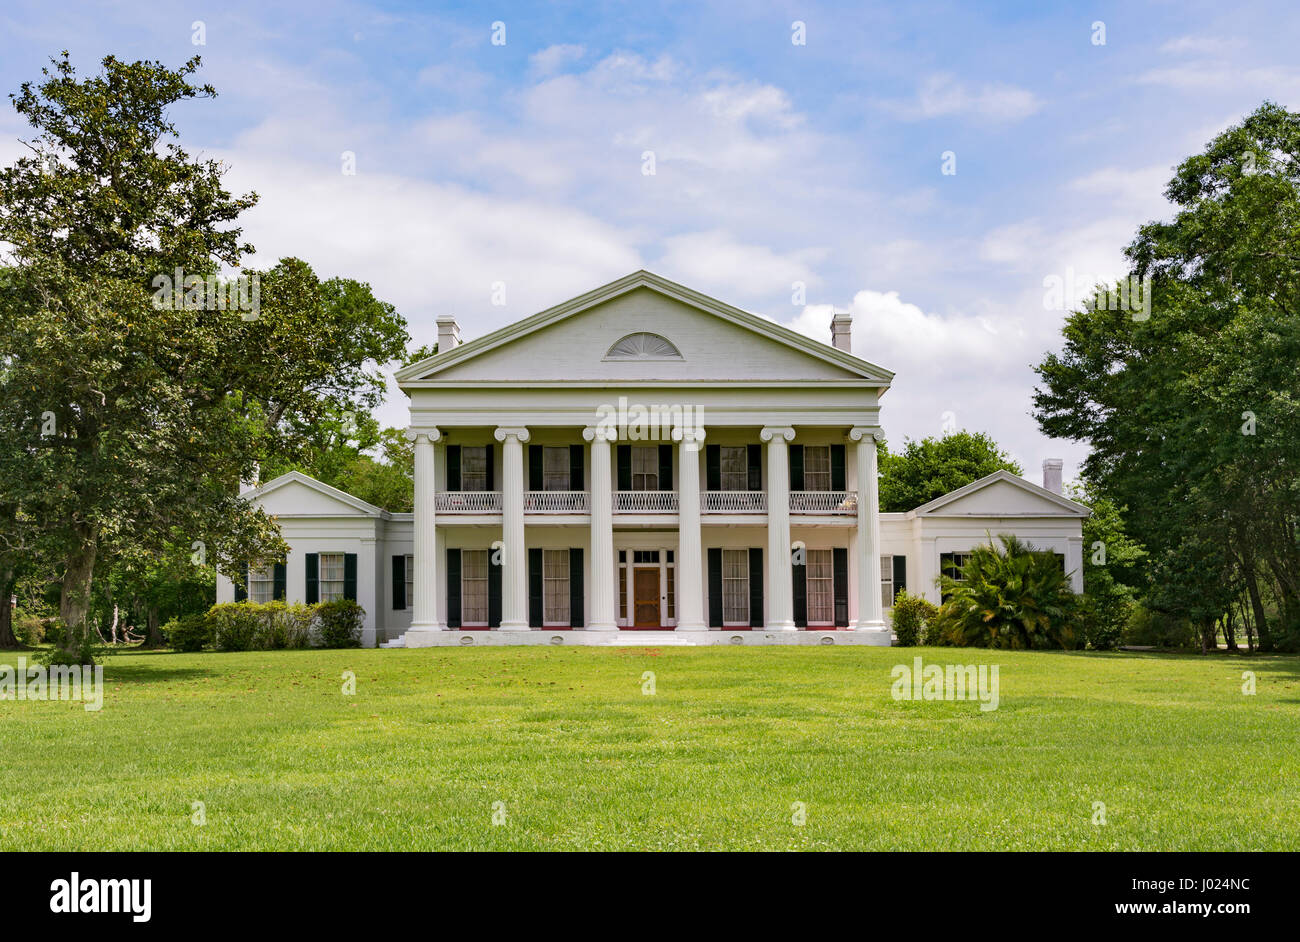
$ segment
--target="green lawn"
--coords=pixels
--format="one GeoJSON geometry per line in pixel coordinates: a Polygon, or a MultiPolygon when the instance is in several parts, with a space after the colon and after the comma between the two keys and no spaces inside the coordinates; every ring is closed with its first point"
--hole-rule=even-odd
{"type": "Polygon", "coordinates": [[[942,649],[724,647],[647,649],[509,648],[213,654],[130,653],[107,658],[105,708],[90,714],[79,703],[0,701],[0,832],[6,849],[1081,849],[1231,850],[1300,848],[1300,659],[994,652],[942,649]],[[976,702],[898,702],[891,698],[891,668],[920,653],[933,662],[1000,664],[1000,709],[981,713],[976,702]],[[1242,695],[1242,670],[1257,673],[1258,694],[1242,695]],[[344,670],[356,674],[356,695],[341,694],[344,670]],[[642,694],[642,674],[656,673],[656,695],[642,694]],[[191,823],[195,801],[206,804],[206,825],[191,823]],[[796,801],[807,806],[804,826],[791,823],[796,801]],[[1094,825],[1094,802],[1105,802],[1105,825],[1094,825]],[[505,823],[492,824],[497,802],[504,802],[505,823]]]}

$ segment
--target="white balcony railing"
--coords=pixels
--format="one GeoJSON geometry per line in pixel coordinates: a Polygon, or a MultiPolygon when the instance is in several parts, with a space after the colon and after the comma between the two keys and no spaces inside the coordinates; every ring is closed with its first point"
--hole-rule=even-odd
{"type": "Polygon", "coordinates": [[[634,513],[674,513],[678,511],[678,494],[674,491],[613,491],[613,512],[634,513]]]}
{"type": "Polygon", "coordinates": [[[702,494],[702,510],[707,513],[765,513],[767,508],[766,493],[762,491],[707,491],[702,494]]]}
{"type": "Polygon", "coordinates": [[[477,514],[500,513],[502,509],[501,491],[451,491],[437,493],[435,502],[436,514],[451,513],[477,514]]]}
{"type": "Polygon", "coordinates": [[[586,513],[588,509],[587,493],[583,491],[525,491],[525,513],[586,513]]]}
{"type": "Polygon", "coordinates": [[[807,514],[836,514],[853,515],[857,513],[857,493],[852,491],[791,491],[790,496],[790,513],[807,514]]]}

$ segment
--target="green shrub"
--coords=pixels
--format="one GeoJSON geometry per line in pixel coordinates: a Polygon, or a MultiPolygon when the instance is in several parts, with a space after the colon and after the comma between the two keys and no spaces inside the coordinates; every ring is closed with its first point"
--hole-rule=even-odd
{"type": "Polygon", "coordinates": [[[213,644],[219,651],[245,651],[253,648],[259,636],[263,633],[261,629],[262,617],[259,606],[245,602],[220,603],[211,607],[204,617],[213,644]]]}
{"type": "Polygon", "coordinates": [[[955,626],[954,612],[949,605],[941,605],[927,622],[924,638],[924,645],[933,647],[954,645],[953,634],[955,626]]]}
{"type": "Polygon", "coordinates": [[[171,619],[162,626],[162,631],[173,649],[184,652],[196,652],[213,643],[213,640],[208,618],[205,614],[197,613],[171,619]]]}
{"type": "Polygon", "coordinates": [[[1140,605],[1135,605],[1124,628],[1122,639],[1126,645],[1175,648],[1200,649],[1199,635],[1194,625],[1188,620],[1152,610],[1140,605]]]}
{"type": "Polygon", "coordinates": [[[920,644],[937,612],[936,606],[921,596],[913,595],[901,589],[895,596],[892,616],[894,632],[899,646],[913,646],[920,644]]]}
{"type": "Polygon", "coordinates": [[[353,600],[342,599],[318,604],[315,610],[317,622],[317,637],[319,645],[326,648],[348,648],[360,646],[365,613],[363,608],[353,600]]]}
{"type": "Polygon", "coordinates": [[[263,650],[307,648],[311,646],[313,624],[316,617],[315,607],[299,603],[291,604],[278,600],[262,605],[251,606],[257,610],[259,624],[253,646],[263,650]]]}
{"type": "Polygon", "coordinates": [[[15,615],[12,626],[16,640],[24,646],[33,647],[41,644],[46,640],[47,620],[34,615],[15,615]]]}
{"type": "Polygon", "coordinates": [[[1000,546],[982,545],[971,551],[958,579],[942,574],[939,581],[948,598],[944,620],[951,618],[951,626],[945,632],[957,645],[1015,649],[1074,647],[1077,633],[1078,601],[1055,554],[1037,551],[1011,534],[1001,534],[996,538],[1000,546]]]}

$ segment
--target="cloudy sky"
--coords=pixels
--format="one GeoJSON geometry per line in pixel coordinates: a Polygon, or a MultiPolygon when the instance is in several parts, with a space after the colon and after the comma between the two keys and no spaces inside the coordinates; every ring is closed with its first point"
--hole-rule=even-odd
{"type": "MultiPolygon", "coordinates": [[[[1121,273],[1121,250],[1141,222],[1169,214],[1161,193],[1173,166],[1267,98],[1300,109],[1300,8],[1292,0],[1238,4],[1180,2],[783,3],[613,3],[217,2],[65,4],[8,0],[0,9],[0,88],[11,93],[65,47],[84,72],[107,53],[179,64],[197,52],[218,99],[185,103],[174,113],[189,149],[229,161],[231,186],[262,196],[245,225],[263,266],[286,254],[305,258],[322,274],[362,278],[404,314],[418,343],[434,338],[436,315],[454,312],[468,339],[642,267],[826,340],[832,308],[855,313],[854,352],[898,373],[882,414],[891,444],[940,433],[945,424],[992,433],[1036,478],[1043,457],[1064,456],[1068,478],[1083,448],[1042,438],[1029,414],[1034,362],[1057,345],[1064,312],[1044,303],[1044,280],[1054,275],[1079,285],[1121,273]],[[492,304],[497,282],[505,284],[505,304],[492,304]]],[[[22,129],[7,106],[0,114],[0,162],[15,157],[22,129]]],[[[380,418],[405,425],[405,398],[394,388],[380,418]]]]}

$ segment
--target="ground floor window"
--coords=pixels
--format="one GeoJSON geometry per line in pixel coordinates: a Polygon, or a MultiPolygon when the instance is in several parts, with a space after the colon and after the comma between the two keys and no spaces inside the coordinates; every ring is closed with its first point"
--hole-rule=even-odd
{"type": "Polygon", "coordinates": [[[405,557],[405,608],[409,610],[413,609],[414,566],[414,554],[407,554],[405,557]]]}
{"type": "Polygon", "coordinates": [[[319,600],[324,603],[344,598],[344,553],[321,553],[319,557],[319,600]]]}
{"type": "Polygon", "coordinates": [[[808,549],[806,557],[807,617],[809,625],[834,625],[834,587],[833,554],[832,549],[808,549]]]}
{"type": "Polygon", "coordinates": [[[488,622],[488,550],[461,550],[461,584],[462,626],[486,626],[488,622]]]}
{"type": "Polygon", "coordinates": [[[881,556],[881,583],[882,607],[886,609],[893,607],[894,592],[893,573],[893,555],[881,556]]]}
{"type": "Polygon", "coordinates": [[[249,585],[248,597],[253,603],[264,604],[274,600],[274,566],[267,566],[257,569],[250,567],[249,572],[249,585]]]}
{"type": "Polygon", "coordinates": [[[570,612],[569,569],[570,551],[566,549],[552,550],[548,549],[543,552],[543,581],[544,585],[543,614],[544,625],[553,626],[568,626],[570,622],[570,612]]]}
{"type": "Polygon", "coordinates": [[[723,560],[723,617],[724,625],[750,625],[749,561],[749,551],[745,549],[732,550],[724,549],[722,554],[723,560]]]}

